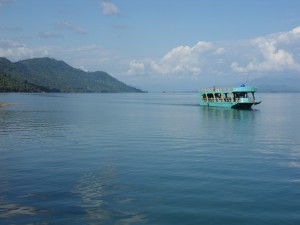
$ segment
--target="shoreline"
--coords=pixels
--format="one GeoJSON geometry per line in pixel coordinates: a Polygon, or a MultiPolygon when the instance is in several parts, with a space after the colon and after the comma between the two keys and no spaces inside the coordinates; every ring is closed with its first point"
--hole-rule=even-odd
{"type": "Polygon", "coordinates": [[[14,106],[17,104],[11,103],[1,103],[0,101],[0,107],[14,106]]]}

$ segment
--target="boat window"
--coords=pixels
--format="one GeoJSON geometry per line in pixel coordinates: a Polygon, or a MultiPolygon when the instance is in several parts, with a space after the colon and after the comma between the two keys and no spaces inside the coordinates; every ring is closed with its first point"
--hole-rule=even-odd
{"type": "Polygon", "coordinates": [[[248,93],[246,92],[237,92],[236,94],[235,92],[235,97],[238,98],[248,98],[248,93]]]}
{"type": "Polygon", "coordinates": [[[209,93],[208,95],[207,93],[208,101],[212,101],[210,102],[214,101],[214,97],[212,93],[209,93]]]}
{"type": "Polygon", "coordinates": [[[224,101],[227,102],[231,101],[231,98],[230,94],[226,93],[224,93],[224,101]]]}

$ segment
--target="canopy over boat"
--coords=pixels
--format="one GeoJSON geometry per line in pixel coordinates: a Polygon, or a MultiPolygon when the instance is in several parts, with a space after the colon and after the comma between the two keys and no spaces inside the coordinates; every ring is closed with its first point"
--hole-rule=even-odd
{"type": "Polygon", "coordinates": [[[233,94],[235,91],[235,93],[238,92],[245,92],[252,93],[257,91],[257,88],[256,87],[241,85],[240,87],[234,88],[232,90],[233,94]]]}

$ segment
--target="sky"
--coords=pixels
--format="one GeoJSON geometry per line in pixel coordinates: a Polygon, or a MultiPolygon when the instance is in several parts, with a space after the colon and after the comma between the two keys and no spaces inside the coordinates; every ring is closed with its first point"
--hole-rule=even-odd
{"type": "Polygon", "coordinates": [[[25,59],[40,57],[49,57],[64,61],[73,67],[88,71],[104,71],[116,78],[128,84],[146,91],[194,91],[204,87],[219,86],[231,86],[236,83],[242,83],[264,77],[276,77],[289,75],[300,76],[300,0],[294,0],[0,0],[0,57],[5,57],[14,62],[25,59]]]}

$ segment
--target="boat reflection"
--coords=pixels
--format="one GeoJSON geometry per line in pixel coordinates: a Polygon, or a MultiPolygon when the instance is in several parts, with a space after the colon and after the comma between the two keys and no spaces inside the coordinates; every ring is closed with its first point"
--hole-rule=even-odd
{"type": "Polygon", "coordinates": [[[256,109],[250,110],[237,110],[229,108],[211,107],[200,107],[200,111],[201,113],[204,117],[206,119],[209,121],[220,120],[220,122],[235,120],[247,121],[255,119],[255,114],[259,112],[259,110],[254,110],[256,109]]]}

